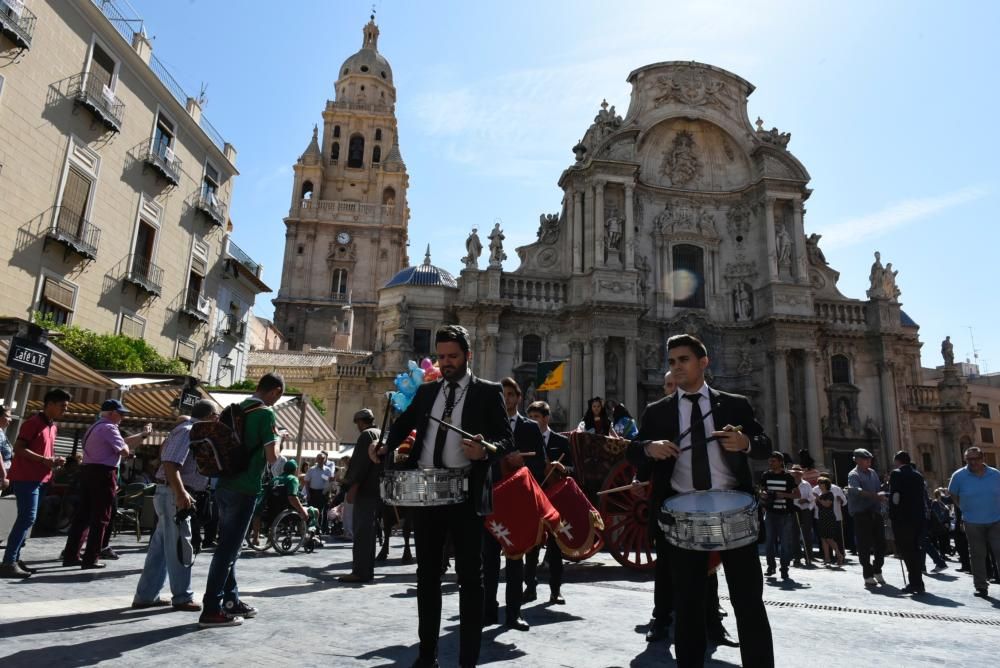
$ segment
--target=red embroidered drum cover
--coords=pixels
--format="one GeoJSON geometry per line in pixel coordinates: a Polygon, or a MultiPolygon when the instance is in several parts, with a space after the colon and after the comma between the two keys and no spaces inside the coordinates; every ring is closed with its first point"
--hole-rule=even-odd
{"type": "Polygon", "coordinates": [[[555,532],[559,528],[560,516],[526,467],[521,467],[513,475],[494,485],[494,512],[485,518],[485,527],[496,538],[505,556],[514,559],[520,558],[527,552],[542,542],[546,530],[555,532]]]}

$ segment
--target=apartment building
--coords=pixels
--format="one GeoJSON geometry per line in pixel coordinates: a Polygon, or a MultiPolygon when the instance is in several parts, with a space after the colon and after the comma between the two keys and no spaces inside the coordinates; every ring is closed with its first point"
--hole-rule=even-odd
{"type": "Polygon", "coordinates": [[[6,234],[0,235],[2,314],[30,319],[36,313],[99,332],[117,332],[145,340],[162,354],[186,361],[193,375],[209,380],[233,349],[243,347],[255,294],[270,290],[260,280],[261,268],[231,242],[232,225],[228,208],[237,174],[236,151],[204,117],[199,99],[189,97],[154,54],[140,18],[121,0],[0,0],[0,221],[6,234]],[[238,283],[239,298],[229,298],[238,283]]]}

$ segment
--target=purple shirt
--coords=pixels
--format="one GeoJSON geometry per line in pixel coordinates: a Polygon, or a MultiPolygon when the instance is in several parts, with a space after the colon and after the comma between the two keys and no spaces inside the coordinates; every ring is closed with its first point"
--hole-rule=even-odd
{"type": "Polygon", "coordinates": [[[98,464],[115,468],[119,466],[122,450],[127,446],[117,425],[102,417],[88,431],[84,436],[82,464],[98,464]]]}

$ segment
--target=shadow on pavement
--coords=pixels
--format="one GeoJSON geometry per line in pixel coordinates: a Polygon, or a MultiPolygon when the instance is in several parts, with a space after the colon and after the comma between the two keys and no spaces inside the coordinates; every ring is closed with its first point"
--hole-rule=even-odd
{"type": "Polygon", "coordinates": [[[60,567],[61,573],[44,574],[42,570],[28,578],[17,581],[21,583],[79,583],[123,578],[141,574],[143,569],[116,570],[109,568],[101,570],[81,570],[77,568],[67,569],[60,567]]]}
{"type": "MultiPolygon", "coordinates": [[[[126,607],[85,613],[77,613],[59,616],[34,618],[27,622],[23,620],[0,624],[0,637],[9,638],[20,636],[62,631],[75,631],[93,628],[106,623],[124,624],[137,622],[149,616],[173,612],[171,607],[150,608],[139,611],[126,607]]],[[[14,662],[7,665],[19,665],[14,662]]],[[[4,662],[9,661],[9,656],[4,662]]]]}
{"type": "Polygon", "coordinates": [[[923,604],[933,606],[947,607],[951,608],[964,607],[965,604],[946,598],[938,596],[931,592],[919,595],[911,596],[911,600],[923,604]]]}
{"type": "Polygon", "coordinates": [[[409,646],[395,645],[377,649],[357,656],[356,658],[360,660],[366,660],[383,659],[388,662],[375,664],[373,668],[392,668],[409,665],[416,660],[418,653],[418,646],[415,644],[409,646]]]}
{"type": "Polygon", "coordinates": [[[647,643],[643,651],[632,659],[629,663],[630,668],[644,668],[648,666],[675,666],[676,664],[672,651],[672,642],[656,642],[652,643],[647,643]]]}
{"type": "MultiPolygon", "coordinates": [[[[197,630],[195,623],[182,626],[154,629],[129,634],[117,635],[112,640],[102,638],[77,644],[51,645],[18,652],[4,658],[4,664],[12,666],[29,665],[57,665],[61,667],[79,667],[95,665],[100,662],[123,658],[127,652],[148,647],[153,644],[181,636],[197,630]]],[[[35,631],[37,620],[33,620],[30,626],[35,631]]]]}

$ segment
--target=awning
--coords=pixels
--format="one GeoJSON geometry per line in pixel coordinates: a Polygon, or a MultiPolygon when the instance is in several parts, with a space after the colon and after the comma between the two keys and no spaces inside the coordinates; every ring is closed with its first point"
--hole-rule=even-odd
{"type": "MultiPolygon", "coordinates": [[[[58,347],[56,343],[50,341],[46,344],[52,351],[52,356],[47,376],[31,376],[32,385],[44,385],[50,388],[54,386],[62,387],[73,393],[76,388],[92,390],[105,395],[111,390],[115,390],[118,386],[104,374],[94,370],[67,352],[58,347]]],[[[10,344],[10,339],[6,337],[0,340],[0,361],[6,360],[10,344]]],[[[0,364],[0,381],[6,382],[10,375],[10,369],[4,364],[0,364]]]]}
{"type": "MultiPolygon", "coordinates": [[[[313,458],[321,450],[331,453],[336,452],[340,441],[339,437],[323,416],[309,400],[305,405],[305,417],[302,444],[302,458],[313,458]]],[[[282,396],[274,406],[279,429],[284,434],[282,447],[285,455],[296,450],[299,439],[299,425],[301,418],[301,394],[287,394],[282,396]]],[[[208,393],[209,397],[222,407],[235,403],[239,403],[253,395],[243,392],[213,391],[208,393]]]]}

